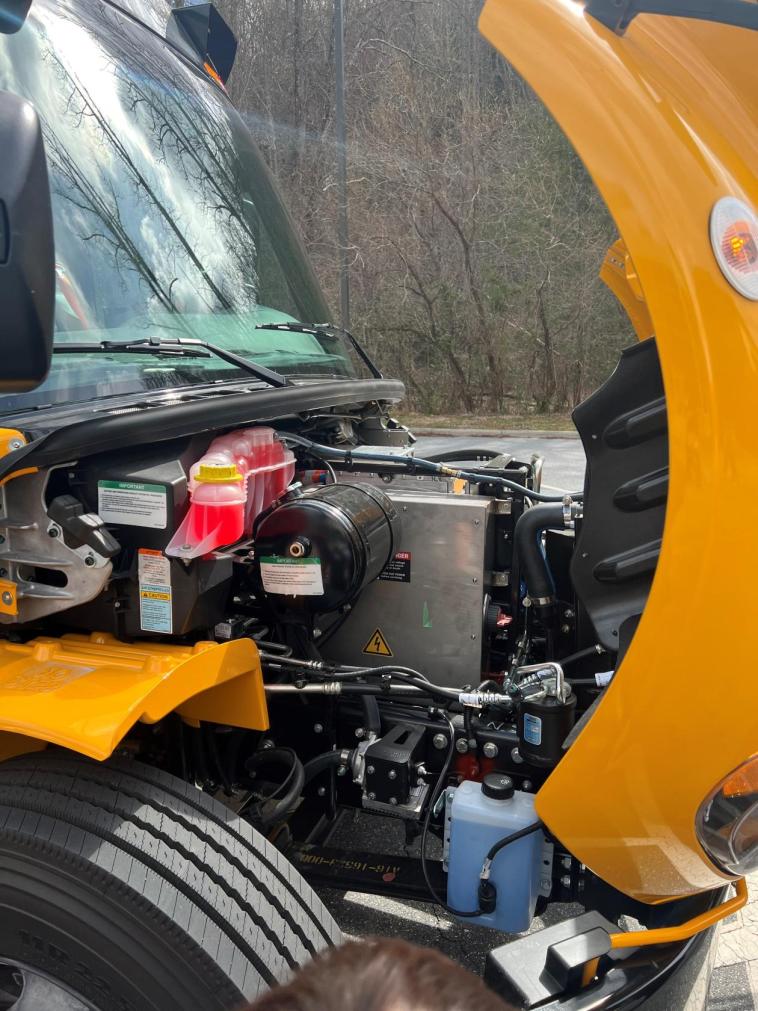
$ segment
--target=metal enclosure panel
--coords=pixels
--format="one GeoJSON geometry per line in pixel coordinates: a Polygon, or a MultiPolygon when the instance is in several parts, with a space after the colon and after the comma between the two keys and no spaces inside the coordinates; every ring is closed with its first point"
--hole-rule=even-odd
{"type": "Polygon", "coordinates": [[[438,684],[453,686],[478,682],[481,669],[483,611],[494,542],[493,499],[482,496],[433,494],[397,490],[385,489],[400,511],[402,528],[397,551],[409,553],[410,581],[380,577],[364,590],[344,624],[321,649],[325,658],[355,665],[379,666],[390,661],[422,671],[438,684]],[[392,654],[365,653],[378,629],[392,654]]]}

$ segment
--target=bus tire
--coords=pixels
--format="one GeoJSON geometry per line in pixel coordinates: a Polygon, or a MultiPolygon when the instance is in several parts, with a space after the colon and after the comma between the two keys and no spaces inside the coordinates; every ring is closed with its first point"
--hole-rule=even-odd
{"type": "Polygon", "coordinates": [[[98,763],[67,752],[47,751],[15,758],[0,764],[0,1006],[12,1008],[16,986],[18,1007],[92,1008],[98,1011],[205,1011],[235,1008],[286,978],[321,949],[340,943],[340,933],[329,912],[289,861],[253,827],[193,785],[146,765],[122,757],[98,763]]]}

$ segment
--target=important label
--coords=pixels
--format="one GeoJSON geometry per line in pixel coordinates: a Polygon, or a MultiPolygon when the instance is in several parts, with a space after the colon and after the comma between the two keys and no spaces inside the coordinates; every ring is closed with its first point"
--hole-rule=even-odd
{"type": "Polygon", "coordinates": [[[524,714],[523,731],[524,740],[529,744],[535,746],[541,745],[542,741],[542,722],[541,718],[528,714],[524,714]]]}
{"type": "Polygon", "coordinates": [[[137,482],[107,481],[98,481],[98,512],[103,522],[157,529],[165,529],[167,525],[167,490],[164,486],[137,482]]]}
{"type": "Polygon", "coordinates": [[[372,635],[364,647],[362,652],[365,654],[391,657],[393,654],[380,628],[376,628],[372,635]]]}
{"type": "Polygon", "coordinates": [[[394,556],[387,564],[378,577],[381,580],[407,583],[411,582],[411,552],[398,552],[394,556]]]}
{"type": "Polygon", "coordinates": [[[261,578],[266,592],[276,594],[296,596],[321,596],[324,592],[320,558],[304,558],[262,557],[260,561],[261,578]]]}
{"type": "Polygon", "coordinates": [[[173,630],[171,570],[171,562],[159,551],[140,549],[138,555],[138,573],[140,604],[140,628],[144,631],[167,634],[171,634],[173,630]]]}

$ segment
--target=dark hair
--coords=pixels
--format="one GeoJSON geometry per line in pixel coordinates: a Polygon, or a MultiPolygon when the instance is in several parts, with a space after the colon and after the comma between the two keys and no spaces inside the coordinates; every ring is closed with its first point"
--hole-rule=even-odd
{"type": "Polygon", "coordinates": [[[482,980],[436,951],[399,940],[371,939],[360,942],[352,942],[322,954],[298,972],[291,982],[268,992],[251,1005],[248,1011],[428,1011],[509,1011],[510,1007],[485,986],[482,980]]]}

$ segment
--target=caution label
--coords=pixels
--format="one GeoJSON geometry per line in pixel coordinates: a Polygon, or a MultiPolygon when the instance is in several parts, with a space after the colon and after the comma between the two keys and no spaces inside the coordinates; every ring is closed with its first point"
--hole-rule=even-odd
{"type": "Polygon", "coordinates": [[[394,656],[381,630],[378,627],[373,633],[363,649],[364,654],[385,656],[389,657],[394,656]]]}
{"type": "Polygon", "coordinates": [[[171,634],[173,629],[171,570],[170,560],[164,556],[162,552],[146,549],[140,549],[138,555],[138,574],[140,598],[140,626],[143,631],[171,634]]]}

